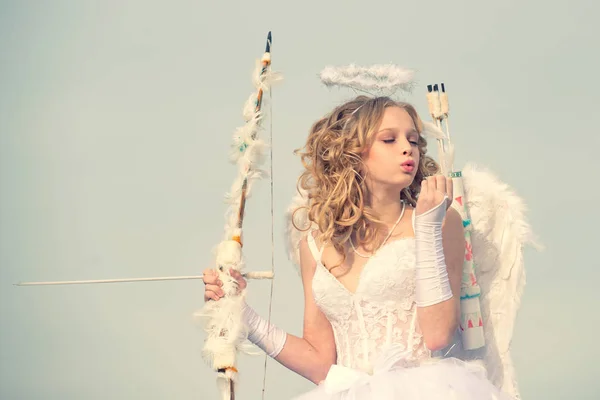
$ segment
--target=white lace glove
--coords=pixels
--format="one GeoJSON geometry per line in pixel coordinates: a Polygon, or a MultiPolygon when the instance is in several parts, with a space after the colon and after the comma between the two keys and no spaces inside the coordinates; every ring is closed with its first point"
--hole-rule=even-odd
{"type": "Polygon", "coordinates": [[[281,329],[270,323],[255,312],[255,310],[244,302],[242,313],[242,318],[248,329],[248,340],[259,347],[268,355],[274,358],[280,353],[283,348],[287,338],[287,333],[281,329]]]}
{"type": "Polygon", "coordinates": [[[413,226],[415,234],[416,250],[416,304],[420,307],[425,307],[440,303],[451,298],[453,296],[447,272],[442,241],[442,223],[446,214],[447,196],[438,205],[422,214],[417,216],[415,211],[413,214],[413,226]]]}

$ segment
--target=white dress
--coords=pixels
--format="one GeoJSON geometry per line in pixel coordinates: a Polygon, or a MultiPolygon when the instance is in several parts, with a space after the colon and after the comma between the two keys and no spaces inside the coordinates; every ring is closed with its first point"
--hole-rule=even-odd
{"type": "Polygon", "coordinates": [[[445,399],[502,400],[513,398],[499,391],[486,377],[486,370],[482,365],[453,358],[432,357],[432,353],[426,347],[418,325],[415,300],[415,238],[402,239],[388,242],[364,264],[355,293],[350,292],[321,263],[322,249],[318,249],[313,236],[308,234],[308,243],[317,265],[313,281],[313,294],[317,305],[330,322],[334,332],[337,355],[337,363],[331,367],[325,380],[314,389],[296,398],[298,400],[330,400],[445,399]]]}

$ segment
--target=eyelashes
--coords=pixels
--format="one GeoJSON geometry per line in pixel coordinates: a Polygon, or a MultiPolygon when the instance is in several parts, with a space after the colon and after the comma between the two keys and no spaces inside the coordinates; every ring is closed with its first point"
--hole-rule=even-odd
{"type": "MultiPolygon", "coordinates": [[[[394,138],[390,139],[383,139],[382,141],[387,144],[391,144],[396,142],[396,139],[394,138]]],[[[418,146],[418,141],[410,140],[409,139],[409,143],[414,146],[418,146]]]]}

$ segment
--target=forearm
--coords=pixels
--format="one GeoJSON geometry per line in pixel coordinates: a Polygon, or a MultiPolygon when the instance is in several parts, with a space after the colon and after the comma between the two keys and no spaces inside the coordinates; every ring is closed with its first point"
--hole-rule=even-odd
{"type": "Polygon", "coordinates": [[[422,215],[417,216],[415,220],[416,260],[416,293],[417,313],[419,324],[428,348],[436,350],[446,347],[455,332],[458,321],[458,297],[454,295],[450,281],[443,244],[442,229],[442,221],[445,214],[444,204],[422,215]]]}
{"type": "Polygon", "coordinates": [[[325,379],[330,368],[335,361],[326,355],[322,353],[310,343],[307,339],[289,334],[287,334],[287,340],[281,352],[274,359],[287,368],[293,371],[314,383],[317,384],[325,379]]]}
{"type": "Polygon", "coordinates": [[[423,334],[425,343],[430,350],[435,351],[445,348],[451,340],[458,326],[457,309],[458,297],[454,297],[434,305],[417,308],[417,315],[419,326],[423,334]]]}
{"type": "Polygon", "coordinates": [[[295,372],[313,382],[318,383],[324,379],[330,367],[335,361],[321,352],[306,339],[295,336],[285,332],[260,316],[249,306],[246,303],[243,313],[244,322],[248,330],[248,339],[254,344],[262,349],[271,357],[287,368],[295,372]]]}

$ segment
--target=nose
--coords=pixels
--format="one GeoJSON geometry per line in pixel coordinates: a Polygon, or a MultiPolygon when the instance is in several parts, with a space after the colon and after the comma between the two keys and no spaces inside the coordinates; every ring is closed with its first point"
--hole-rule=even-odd
{"type": "Polygon", "coordinates": [[[407,147],[406,144],[403,150],[403,154],[404,156],[408,156],[412,155],[412,151],[413,151],[412,147],[409,142],[407,147]]]}

